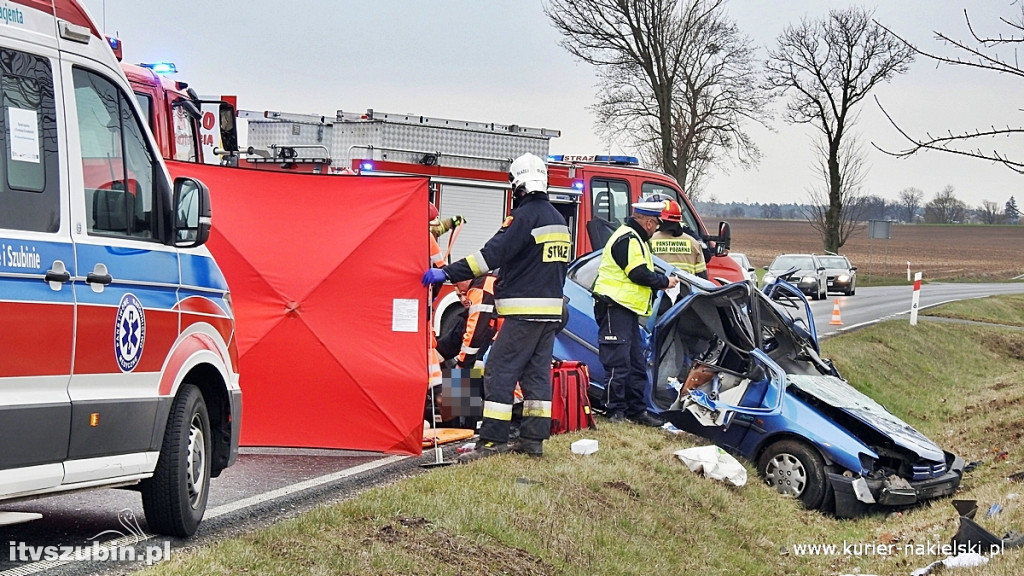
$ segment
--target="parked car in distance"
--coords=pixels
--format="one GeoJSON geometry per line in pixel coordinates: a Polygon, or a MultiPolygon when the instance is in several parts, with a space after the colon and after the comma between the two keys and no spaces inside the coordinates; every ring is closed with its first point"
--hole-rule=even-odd
{"type": "Polygon", "coordinates": [[[827,286],[826,269],[816,254],[784,254],[776,257],[770,266],[765,267],[766,272],[762,277],[762,288],[771,285],[779,277],[785,275],[787,281],[799,288],[800,291],[815,300],[825,299],[827,295],[827,286]]]}
{"type": "Polygon", "coordinates": [[[826,268],[826,283],[828,292],[841,292],[848,296],[854,295],[856,290],[856,275],[857,267],[852,265],[846,256],[829,254],[818,257],[820,261],[826,268]]]}
{"type": "MultiPolygon", "coordinates": [[[[677,427],[701,437],[754,463],[758,472],[777,492],[799,499],[806,507],[830,512],[840,517],[853,517],[879,507],[900,507],[954,494],[961,481],[965,460],[943,449],[842,378],[830,360],[821,357],[809,303],[795,286],[780,279],[761,292],[745,281],[720,286],[677,270],[655,257],[656,268],[679,276],[679,296],[674,304],[661,306],[665,293],[659,292],[653,314],[640,326],[647,377],[644,395],[649,411],[658,413],[677,427]]],[[[553,355],[556,359],[582,361],[588,365],[591,380],[589,392],[597,408],[604,406],[604,370],[599,358],[598,327],[593,315],[593,289],[601,259],[600,249],[570,264],[564,291],[569,300],[567,325],[556,337],[553,355]]]]}
{"type": "Polygon", "coordinates": [[[728,255],[735,260],[742,270],[747,279],[751,281],[756,286],[758,281],[757,276],[756,269],[750,262],[746,254],[737,252],[730,251],[728,255]]]}

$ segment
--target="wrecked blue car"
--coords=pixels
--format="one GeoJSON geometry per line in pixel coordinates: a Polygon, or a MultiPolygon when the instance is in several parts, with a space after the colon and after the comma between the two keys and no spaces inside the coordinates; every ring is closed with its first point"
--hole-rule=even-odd
{"type": "MultiPolygon", "coordinates": [[[[657,259],[657,268],[680,277],[679,293],[673,304],[663,292],[658,295],[653,316],[642,319],[648,374],[647,402],[650,409],[679,428],[702,437],[756,464],[758,473],[779,492],[798,498],[806,507],[852,518],[877,506],[905,506],[954,493],[962,478],[965,461],[941,448],[879,404],[847,384],[830,361],[821,357],[809,305],[799,289],[781,278],[759,292],[751,281],[720,286],[677,270],[657,259]]],[[[604,375],[598,352],[592,293],[600,260],[600,250],[582,257],[570,265],[565,291],[570,311],[567,326],[557,337],[553,355],[558,359],[584,361],[591,370],[590,394],[596,406],[602,406],[604,375]]]]}

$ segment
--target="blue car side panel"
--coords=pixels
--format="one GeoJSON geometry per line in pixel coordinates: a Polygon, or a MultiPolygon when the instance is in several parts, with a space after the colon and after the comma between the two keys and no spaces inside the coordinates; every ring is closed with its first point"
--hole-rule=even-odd
{"type": "Polygon", "coordinates": [[[821,451],[827,460],[845,469],[859,474],[862,470],[858,454],[865,454],[877,459],[877,454],[866,445],[804,402],[788,393],[783,400],[782,414],[764,418],[761,427],[765,432],[761,434],[751,429],[736,448],[744,456],[752,460],[756,459],[761,450],[777,437],[788,436],[801,437],[821,451]]]}

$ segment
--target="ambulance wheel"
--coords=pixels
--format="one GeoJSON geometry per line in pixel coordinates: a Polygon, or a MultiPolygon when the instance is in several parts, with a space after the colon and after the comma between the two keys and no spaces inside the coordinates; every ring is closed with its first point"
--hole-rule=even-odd
{"type": "Polygon", "coordinates": [[[206,509],[210,480],[211,433],[208,412],[205,402],[198,388],[190,384],[183,384],[172,405],[157,465],[153,476],[141,483],[144,513],[149,527],[153,532],[180,537],[189,537],[195,533],[206,509]]]}
{"type": "Polygon", "coordinates": [[[797,497],[808,509],[818,509],[823,506],[829,489],[824,461],[815,449],[802,442],[791,440],[781,440],[768,447],[762,454],[758,463],[758,470],[768,484],[781,494],[797,497]]]}

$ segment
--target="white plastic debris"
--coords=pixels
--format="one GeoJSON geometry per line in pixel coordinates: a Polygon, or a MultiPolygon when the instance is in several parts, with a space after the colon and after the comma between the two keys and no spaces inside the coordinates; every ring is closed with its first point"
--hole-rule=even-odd
{"type": "Polygon", "coordinates": [[[964,567],[972,567],[986,564],[990,559],[975,552],[968,552],[954,556],[950,556],[944,559],[933,562],[927,566],[916,570],[911,573],[911,576],[925,576],[931,574],[937,570],[940,566],[949,568],[964,567]]]}
{"type": "Polygon", "coordinates": [[[737,460],[719,447],[714,445],[688,448],[673,452],[692,472],[701,473],[706,477],[716,480],[727,481],[736,486],[744,486],[747,479],[747,471],[737,460]]]}
{"type": "Polygon", "coordinates": [[[666,422],[661,428],[668,433],[675,435],[680,435],[684,433],[684,431],[680,429],[675,426],[670,422],[666,422]]]}
{"type": "Polygon", "coordinates": [[[582,439],[571,443],[571,451],[575,454],[585,455],[594,453],[598,451],[598,441],[591,439],[582,439]]]}

